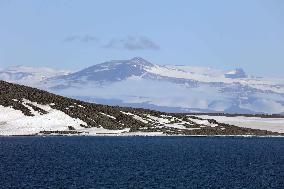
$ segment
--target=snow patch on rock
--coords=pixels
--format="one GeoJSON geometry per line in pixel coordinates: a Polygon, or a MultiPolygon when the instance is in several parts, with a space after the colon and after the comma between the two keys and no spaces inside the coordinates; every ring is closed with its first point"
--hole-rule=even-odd
{"type": "Polygon", "coordinates": [[[67,131],[69,130],[68,126],[71,126],[76,129],[82,129],[81,125],[88,125],[80,119],[73,118],[61,111],[52,108],[48,105],[41,105],[37,103],[29,101],[25,99],[23,101],[23,105],[30,109],[34,116],[28,116],[24,115],[21,111],[13,109],[12,107],[8,107],[0,106],[0,135],[33,135],[38,133],[42,131],[67,131]],[[32,109],[32,108],[26,104],[29,103],[48,112],[48,113],[42,115],[32,109]]]}

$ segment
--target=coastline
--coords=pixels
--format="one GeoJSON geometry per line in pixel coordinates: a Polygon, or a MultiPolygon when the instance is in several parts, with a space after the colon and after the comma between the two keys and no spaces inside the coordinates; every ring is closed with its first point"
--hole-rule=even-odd
{"type": "Polygon", "coordinates": [[[235,138],[284,138],[284,135],[169,135],[165,134],[157,135],[141,135],[135,134],[129,135],[131,134],[125,135],[119,134],[121,135],[115,134],[107,134],[87,135],[76,135],[60,134],[42,135],[34,134],[32,135],[0,135],[0,138],[9,137],[197,137],[195,138],[201,137],[205,137],[212,138],[210,137],[222,138],[226,138],[228,137],[233,138],[237,137],[235,138]]]}

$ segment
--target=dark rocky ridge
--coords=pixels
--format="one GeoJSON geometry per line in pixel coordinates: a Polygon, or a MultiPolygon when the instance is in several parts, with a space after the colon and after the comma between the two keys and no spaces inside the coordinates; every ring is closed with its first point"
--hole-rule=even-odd
{"type": "MultiPolygon", "coordinates": [[[[219,125],[213,128],[198,124],[192,125],[183,125],[188,128],[200,128],[195,130],[189,130],[166,127],[160,124],[152,122],[145,123],[133,118],[133,116],[122,113],[121,111],[131,113],[139,116],[143,118],[145,114],[158,117],[167,116],[173,116],[177,119],[174,119],[173,123],[181,122],[179,121],[182,120],[190,122],[189,118],[203,120],[194,116],[189,117],[183,114],[174,114],[166,113],[144,109],[129,108],[94,104],[68,98],[53,94],[48,92],[33,88],[1,81],[0,82],[0,105],[7,107],[10,106],[21,111],[28,116],[33,116],[29,109],[22,104],[23,98],[42,105],[51,104],[52,108],[63,112],[74,118],[78,118],[87,123],[87,127],[102,127],[106,129],[115,130],[119,129],[130,128],[130,132],[135,132],[139,131],[148,132],[162,132],[170,135],[174,134],[195,135],[283,135],[275,132],[252,129],[238,127],[231,125],[220,123],[214,120],[207,120],[211,123],[217,124],[219,125]],[[117,119],[112,119],[112,118],[102,114],[103,113],[114,117],[117,119]],[[70,107],[67,110],[66,107],[70,107]]],[[[60,134],[65,134],[60,131],[42,131],[43,134],[51,134],[55,133],[60,134]]],[[[36,111],[42,114],[48,113],[36,107],[30,106],[36,111]]],[[[79,134],[72,129],[67,134],[79,134]]]]}

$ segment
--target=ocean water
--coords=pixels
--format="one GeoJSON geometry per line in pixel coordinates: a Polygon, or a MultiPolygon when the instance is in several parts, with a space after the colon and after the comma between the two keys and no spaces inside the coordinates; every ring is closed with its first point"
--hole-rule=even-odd
{"type": "Polygon", "coordinates": [[[284,138],[266,138],[216,137],[0,137],[0,188],[127,188],[246,188],[284,188],[284,138]]]}

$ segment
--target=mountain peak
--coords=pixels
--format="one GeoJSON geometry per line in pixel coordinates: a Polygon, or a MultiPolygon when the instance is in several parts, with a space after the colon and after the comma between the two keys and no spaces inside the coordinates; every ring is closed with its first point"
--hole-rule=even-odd
{"type": "Polygon", "coordinates": [[[135,57],[129,60],[132,64],[133,63],[139,65],[149,66],[153,66],[153,64],[146,60],[140,57],[135,57]]]}

